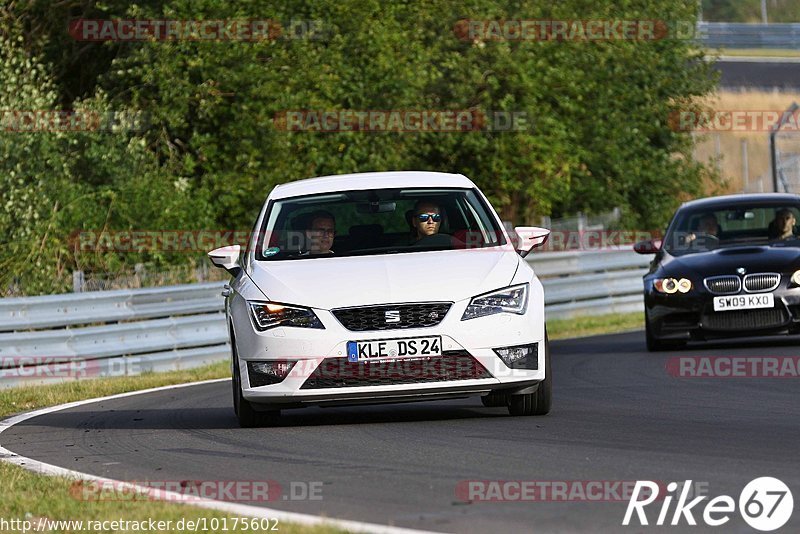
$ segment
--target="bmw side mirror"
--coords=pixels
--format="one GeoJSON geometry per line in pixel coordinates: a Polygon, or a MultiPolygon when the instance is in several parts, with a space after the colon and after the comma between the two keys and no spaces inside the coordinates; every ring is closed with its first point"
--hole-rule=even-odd
{"type": "Polygon", "coordinates": [[[642,241],[635,244],[633,248],[634,251],[640,254],[655,254],[660,250],[662,243],[662,239],[652,239],[650,240],[642,241]]]}
{"type": "Polygon", "coordinates": [[[228,245],[230,246],[221,247],[208,252],[208,255],[210,260],[214,266],[225,269],[234,277],[241,271],[241,267],[239,264],[239,258],[241,250],[240,245],[228,245]]]}
{"type": "Polygon", "coordinates": [[[518,237],[516,249],[520,256],[525,257],[532,249],[537,248],[545,244],[550,234],[550,230],[548,229],[537,227],[515,227],[515,231],[518,237]]]}

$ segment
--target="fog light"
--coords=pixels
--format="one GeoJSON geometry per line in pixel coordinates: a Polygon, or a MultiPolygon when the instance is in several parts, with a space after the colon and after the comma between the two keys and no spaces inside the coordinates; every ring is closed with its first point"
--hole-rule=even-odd
{"type": "Polygon", "coordinates": [[[515,369],[525,369],[538,370],[538,343],[533,344],[499,348],[494,349],[494,350],[507,367],[515,369]]]}
{"type": "Polygon", "coordinates": [[[265,385],[277,384],[284,380],[296,363],[296,361],[290,361],[283,360],[279,361],[256,361],[248,362],[248,373],[251,387],[259,387],[265,385]]]}

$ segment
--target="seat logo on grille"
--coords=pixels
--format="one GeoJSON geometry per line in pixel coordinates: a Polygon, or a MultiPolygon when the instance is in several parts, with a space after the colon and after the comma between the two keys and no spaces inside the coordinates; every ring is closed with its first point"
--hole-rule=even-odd
{"type": "Polygon", "coordinates": [[[399,323],[401,319],[400,318],[400,310],[387,310],[384,315],[386,323],[399,323]]]}

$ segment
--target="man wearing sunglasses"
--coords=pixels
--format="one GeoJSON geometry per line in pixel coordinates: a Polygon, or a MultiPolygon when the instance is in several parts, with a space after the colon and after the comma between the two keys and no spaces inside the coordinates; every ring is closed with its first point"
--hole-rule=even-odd
{"type": "Polygon", "coordinates": [[[439,232],[441,224],[442,216],[439,206],[434,202],[426,200],[420,200],[415,205],[413,215],[411,219],[412,226],[416,233],[416,240],[418,241],[424,238],[435,235],[439,232]]]}

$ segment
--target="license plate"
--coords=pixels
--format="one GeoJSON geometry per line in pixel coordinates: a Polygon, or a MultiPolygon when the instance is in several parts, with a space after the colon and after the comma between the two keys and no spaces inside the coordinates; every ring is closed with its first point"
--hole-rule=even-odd
{"type": "Polygon", "coordinates": [[[347,345],[348,361],[353,362],[366,361],[376,359],[433,356],[441,356],[442,352],[440,336],[366,341],[349,341],[347,345]]]}
{"type": "Polygon", "coordinates": [[[767,293],[763,294],[744,295],[730,296],[718,296],[713,298],[714,311],[722,311],[748,309],[770,308],[774,308],[774,297],[772,293],[767,293]]]}

